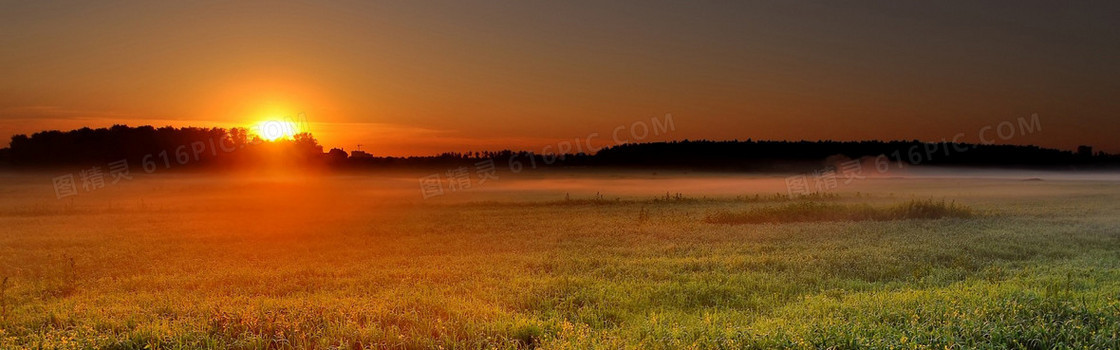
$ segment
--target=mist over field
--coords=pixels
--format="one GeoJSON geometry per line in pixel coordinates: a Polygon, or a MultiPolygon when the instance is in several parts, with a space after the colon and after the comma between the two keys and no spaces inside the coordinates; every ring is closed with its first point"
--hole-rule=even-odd
{"type": "MultiPolygon", "coordinates": [[[[95,203],[102,200],[135,200],[160,201],[167,193],[150,191],[154,188],[166,190],[176,184],[218,195],[253,197],[258,195],[279,196],[303,203],[320,198],[326,202],[313,202],[308,205],[337,204],[334,200],[368,196],[396,203],[418,204],[499,199],[549,201],[568,199],[611,199],[644,200],[661,198],[667,193],[716,199],[757,195],[795,195],[786,181],[802,175],[812,182],[814,173],[749,173],[643,169],[565,169],[516,173],[501,171],[485,181],[474,179],[460,189],[452,188],[445,169],[433,168],[343,173],[312,170],[278,170],[136,174],[127,179],[88,191],[81,189],[73,198],[58,198],[51,180],[65,171],[10,172],[0,173],[10,183],[21,185],[27,191],[13,192],[38,205],[49,206],[77,203],[95,203]],[[420,179],[441,174],[442,194],[424,198],[420,179]],[[130,193],[127,197],[114,197],[122,193],[130,193]]],[[[910,167],[881,173],[866,169],[857,176],[846,178],[835,174],[833,187],[816,189],[809,192],[862,193],[884,192],[884,188],[922,191],[913,195],[939,195],[943,197],[970,194],[996,194],[1006,191],[1017,193],[1046,190],[1051,187],[1031,182],[1068,183],[1110,183],[1120,181],[1120,171],[1062,171],[928,167],[910,167]],[[937,187],[933,189],[906,187],[915,182],[937,187]]],[[[265,201],[275,206],[286,203],[265,201]]]]}

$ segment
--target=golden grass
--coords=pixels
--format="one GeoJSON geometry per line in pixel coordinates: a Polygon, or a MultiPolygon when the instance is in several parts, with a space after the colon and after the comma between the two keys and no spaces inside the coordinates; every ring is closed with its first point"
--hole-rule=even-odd
{"type": "MultiPolygon", "coordinates": [[[[1120,189],[1107,184],[1013,183],[1014,191],[956,196],[974,211],[999,213],[955,220],[918,220],[811,222],[792,225],[726,225],[706,222],[709,212],[742,212],[802,203],[777,201],[624,199],[610,204],[507,205],[524,199],[517,193],[500,194],[494,203],[419,201],[414,189],[396,194],[397,185],[388,179],[323,178],[288,182],[161,177],[56,202],[50,195],[49,182],[5,181],[0,213],[0,339],[0,348],[119,349],[552,348],[1116,348],[1120,330],[1120,189]],[[39,205],[43,210],[28,216],[27,205],[39,205]]],[[[897,202],[890,193],[950,194],[960,183],[894,182],[864,196],[844,195],[828,205],[888,207],[897,202]]]]}

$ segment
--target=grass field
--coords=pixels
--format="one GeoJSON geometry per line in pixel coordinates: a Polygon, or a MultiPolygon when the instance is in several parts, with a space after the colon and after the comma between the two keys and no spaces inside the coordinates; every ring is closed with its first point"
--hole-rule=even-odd
{"type": "Polygon", "coordinates": [[[266,178],[180,174],[143,177],[65,199],[55,199],[49,176],[7,175],[0,188],[0,349],[32,348],[183,349],[206,348],[802,348],[1120,348],[1120,181],[1105,179],[928,178],[863,180],[811,201],[781,199],[772,194],[785,191],[781,178],[704,175],[564,175],[501,179],[467,191],[421,200],[416,176],[390,175],[266,178]],[[950,204],[969,215],[902,216],[879,219],[780,220],[791,210],[810,217],[834,211],[892,210],[913,202],[950,204]],[[751,212],[780,219],[754,221],[751,212]],[[712,221],[721,214],[739,221],[712,221]]]}

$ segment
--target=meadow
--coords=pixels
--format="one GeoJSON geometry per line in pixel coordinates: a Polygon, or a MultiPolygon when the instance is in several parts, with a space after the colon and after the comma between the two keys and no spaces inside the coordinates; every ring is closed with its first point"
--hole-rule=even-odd
{"type": "Polygon", "coordinates": [[[0,174],[0,348],[107,349],[615,348],[869,348],[990,349],[1120,348],[1120,177],[1071,177],[1038,175],[1043,181],[1026,181],[1020,176],[949,176],[864,179],[812,198],[787,199],[782,177],[719,174],[575,173],[509,176],[462,191],[422,200],[415,174],[377,174],[272,176],[177,174],[147,175],[57,200],[48,174],[0,174]],[[924,204],[917,214],[890,209],[924,204]]]}

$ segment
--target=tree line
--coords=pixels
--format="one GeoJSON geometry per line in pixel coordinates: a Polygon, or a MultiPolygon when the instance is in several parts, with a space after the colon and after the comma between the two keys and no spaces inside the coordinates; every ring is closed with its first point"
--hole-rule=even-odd
{"type": "Polygon", "coordinates": [[[137,163],[219,168],[279,164],[291,166],[320,166],[349,169],[398,168],[433,168],[492,162],[495,166],[516,171],[560,167],[583,167],[654,168],[741,171],[800,171],[842,161],[872,158],[889,164],[983,167],[1016,167],[1061,169],[1111,167],[1120,164],[1120,157],[1102,152],[1095,153],[1087,146],[1071,151],[1032,146],[910,141],[739,141],[685,140],[681,141],[621,144],[601,149],[593,153],[554,154],[512,150],[445,153],[433,156],[385,157],[359,151],[349,152],[336,148],[325,152],[312,135],[304,133],[291,138],[267,142],[244,128],[156,127],[115,125],[109,128],[49,131],[13,136],[9,148],[0,149],[0,164],[10,167],[48,167],[95,164],[126,160],[137,163]]]}
{"type": "Polygon", "coordinates": [[[114,125],[108,128],[83,128],[64,132],[55,130],[13,136],[8,148],[0,150],[0,163],[13,167],[49,167],[100,164],[124,160],[138,164],[142,162],[174,164],[181,167],[225,167],[258,164],[265,162],[287,162],[292,163],[313,162],[322,157],[323,149],[310,134],[299,134],[290,139],[266,142],[245,128],[231,128],[163,127],[114,125]]]}

